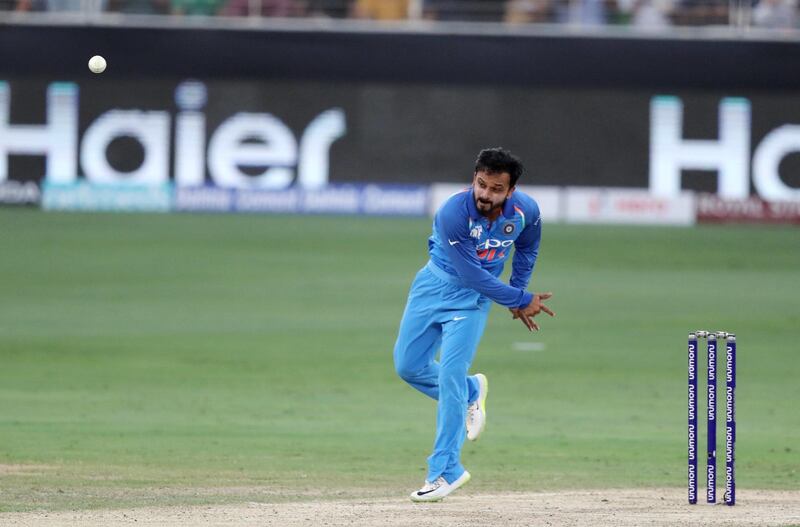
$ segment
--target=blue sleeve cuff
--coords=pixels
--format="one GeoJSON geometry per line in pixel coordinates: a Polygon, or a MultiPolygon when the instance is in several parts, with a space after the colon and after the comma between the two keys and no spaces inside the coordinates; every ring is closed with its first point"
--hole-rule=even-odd
{"type": "Polygon", "coordinates": [[[522,309],[526,307],[532,302],[534,295],[535,294],[525,291],[523,291],[523,293],[518,309],[522,309]]]}

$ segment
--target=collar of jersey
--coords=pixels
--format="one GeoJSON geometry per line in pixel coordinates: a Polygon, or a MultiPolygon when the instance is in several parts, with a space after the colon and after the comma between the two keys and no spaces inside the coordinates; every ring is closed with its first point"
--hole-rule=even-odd
{"type": "MultiPolygon", "coordinates": [[[[485,218],[478,210],[475,204],[473,189],[470,187],[467,198],[467,205],[469,213],[471,219],[476,220],[485,218]]],[[[514,194],[510,198],[506,200],[503,207],[502,214],[506,219],[512,219],[516,214],[514,206],[514,194]]]]}

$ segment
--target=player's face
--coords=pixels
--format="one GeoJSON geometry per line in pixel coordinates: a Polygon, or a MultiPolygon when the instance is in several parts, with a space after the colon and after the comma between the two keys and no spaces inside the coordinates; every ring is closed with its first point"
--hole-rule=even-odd
{"type": "Polygon", "coordinates": [[[514,188],[510,186],[510,174],[506,172],[498,173],[488,173],[483,171],[475,172],[473,183],[473,191],[476,207],[480,213],[486,216],[490,216],[499,213],[505,201],[513,192],[514,188]]]}

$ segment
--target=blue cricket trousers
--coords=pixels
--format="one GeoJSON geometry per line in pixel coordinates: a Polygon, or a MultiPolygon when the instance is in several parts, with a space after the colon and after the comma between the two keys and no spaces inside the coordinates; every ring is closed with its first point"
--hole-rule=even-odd
{"type": "Polygon", "coordinates": [[[436,435],[432,453],[428,460],[427,480],[432,482],[442,475],[450,484],[462,475],[464,470],[460,460],[460,453],[466,433],[465,424],[467,405],[478,398],[478,383],[476,377],[467,375],[483,332],[492,302],[474,290],[461,286],[456,279],[430,262],[417,273],[411,287],[394,350],[394,363],[398,375],[416,389],[438,401],[436,435]],[[434,358],[441,347],[441,352],[438,363],[434,358]]]}

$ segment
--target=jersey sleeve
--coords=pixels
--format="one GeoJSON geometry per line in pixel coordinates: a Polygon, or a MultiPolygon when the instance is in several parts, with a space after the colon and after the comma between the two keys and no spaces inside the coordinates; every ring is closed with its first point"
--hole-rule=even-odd
{"type": "Polygon", "coordinates": [[[541,218],[536,210],[537,215],[535,221],[525,226],[520,235],[515,242],[515,251],[512,262],[512,271],[510,281],[510,286],[522,289],[527,289],[536,261],[538,253],[541,235],[541,218]]]}
{"type": "Polygon", "coordinates": [[[458,215],[452,215],[441,209],[436,217],[434,224],[446,254],[452,266],[465,286],[475,290],[498,304],[511,308],[525,307],[532,301],[533,295],[525,290],[507,285],[489,272],[482,268],[476,253],[476,246],[474,241],[469,235],[468,219],[458,215]]]}

